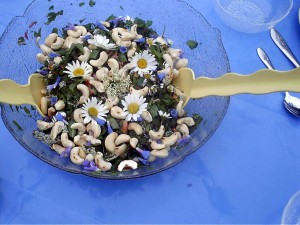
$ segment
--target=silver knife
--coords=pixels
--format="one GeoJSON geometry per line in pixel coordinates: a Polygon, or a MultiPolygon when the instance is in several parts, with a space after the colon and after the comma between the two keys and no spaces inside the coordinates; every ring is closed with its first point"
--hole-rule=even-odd
{"type": "Polygon", "coordinates": [[[297,67],[299,67],[300,65],[298,61],[291,51],[289,47],[283,38],[278,31],[276,31],[273,27],[270,31],[270,33],[271,37],[274,42],[278,47],[291,62],[297,67]]]}
{"type": "Polygon", "coordinates": [[[274,69],[274,67],[271,62],[268,56],[263,49],[259,48],[257,48],[257,53],[262,62],[263,62],[268,69],[274,69]]]}

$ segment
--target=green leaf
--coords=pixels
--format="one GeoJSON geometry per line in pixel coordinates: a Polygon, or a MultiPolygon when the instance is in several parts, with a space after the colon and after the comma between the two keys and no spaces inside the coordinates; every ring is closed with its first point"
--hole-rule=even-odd
{"type": "Polygon", "coordinates": [[[190,40],[186,42],[187,44],[190,48],[190,49],[194,49],[198,46],[198,42],[191,40],[190,40]]]}
{"type": "Polygon", "coordinates": [[[153,23],[153,21],[147,20],[146,25],[148,27],[150,27],[153,23]]]}
{"type": "Polygon", "coordinates": [[[55,20],[57,16],[62,15],[63,15],[63,10],[61,10],[57,12],[49,12],[47,15],[47,17],[48,21],[44,24],[48,25],[55,20]]]}
{"type": "Polygon", "coordinates": [[[123,10],[123,8],[120,4],[120,9],[123,10]]]}
{"type": "Polygon", "coordinates": [[[58,28],[53,28],[52,33],[54,33],[58,34],[58,28]]]}
{"type": "Polygon", "coordinates": [[[96,49],[92,50],[92,51],[90,55],[90,59],[95,59],[93,60],[98,59],[98,54],[99,56],[100,50],[99,49],[96,49]]]}
{"type": "Polygon", "coordinates": [[[54,6],[53,5],[49,7],[49,11],[54,10],[54,6]]]}
{"type": "Polygon", "coordinates": [[[79,5],[79,7],[83,7],[81,6],[85,5],[85,2],[80,2],[79,5]]]}
{"type": "Polygon", "coordinates": [[[110,119],[109,117],[110,126],[111,124],[112,129],[117,130],[115,129],[120,129],[120,127],[117,121],[115,121],[117,120],[111,117],[110,119]]]}
{"type": "Polygon", "coordinates": [[[23,37],[19,37],[18,40],[18,44],[19,46],[27,44],[25,42],[25,38],[23,37]]]}
{"type": "Polygon", "coordinates": [[[82,18],[84,19],[79,20],[80,24],[81,23],[87,18],[82,18]]]}
{"type": "Polygon", "coordinates": [[[9,106],[12,112],[14,111],[12,105],[10,103],[9,106]]]}
{"type": "Polygon", "coordinates": [[[127,59],[126,54],[122,53],[119,55],[119,58],[120,62],[127,62],[127,59]]]}
{"type": "Polygon", "coordinates": [[[13,120],[13,122],[18,129],[22,131],[23,131],[22,127],[19,125],[17,121],[13,120]]]}
{"type": "Polygon", "coordinates": [[[34,37],[36,38],[41,37],[41,29],[43,28],[38,28],[40,29],[36,32],[35,30],[34,33],[34,37]]]}
{"type": "Polygon", "coordinates": [[[89,6],[92,7],[96,4],[96,2],[92,0],[89,1],[89,6]]]}
{"type": "Polygon", "coordinates": [[[24,110],[26,114],[31,115],[31,113],[29,109],[25,106],[24,105],[23,110],[24,110]]]}
{"type": "Polygon", "coordinates": [[[152,116],[152,117],[156,117],[158,114],[159,109],[157,105],[153,104],[150,108],[150,110],[149,111],[152,116]]]}

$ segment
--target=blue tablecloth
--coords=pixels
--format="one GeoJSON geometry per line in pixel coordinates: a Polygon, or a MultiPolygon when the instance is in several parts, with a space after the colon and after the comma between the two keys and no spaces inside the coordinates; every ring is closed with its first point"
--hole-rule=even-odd
{"type": "MultiPolygon", "coordinates": [[[[188,157],[180,164],[161,173],[139,179],[118,181],[102,180],[65,172],[46,164],[29,153],[13,138],[0,119],[0,223],[146,223],[150,224],[159,223],[251,223],[262,224],[279,223],[285,205],[293,193],[300,189],[300,162],[299,133],[300,119],[288,113],[283,106],[284,93],[275,93],[264,95],[238,95],[232,97],[229,109],[222,123],[215,133],[202,148],[188,157]]],[[[211,25],[221,31],[223,43],[228,55],[232,71],[247,74],[265,67],[258,58],[256,52],[256,47],[263,47],[269,54],[276,68],[282,70],[293,69],[292,65],[275,46],[270,37],[269,32],[254,34],[241,33],[228,27],[219,19],[214,10],[212,0],[185,0],[203,15],[211,25]]],[[[298,12],[300,1],[296,0],[289,16],[276,26],[286,39],[296,56],[300,57],[300,26],[298,22],[298,12]]],[[[12,18],[17,15],[22,15],[30,0],[0,0],[0,33],[2,33],[12,18]]]]}

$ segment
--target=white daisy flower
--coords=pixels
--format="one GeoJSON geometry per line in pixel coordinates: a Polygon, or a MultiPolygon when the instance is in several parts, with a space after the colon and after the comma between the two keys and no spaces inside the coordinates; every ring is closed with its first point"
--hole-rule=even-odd
{"type": "Polygon", "coordinates": [[[133,72],[138,72],[138,74],[142,77],[144,73],[149,73],[149,71],[155,71],[157,67],[157,62],[154,56],[149,53],[148,50],[144,50],[143,52],[139,53],[136,52],[134,56],[132,58],[131,63],[133,67],[134,68],[130,71],[133,72]]]}
{"type": "Polygon", "coordinates": [[[124,106],[123,111],[125,112],[121,115],[126,116],[126,121],[131,121],[132,118],[136,122],[141,115],[143,111],[147,111],[146,110],[148,103],[145,103],[146,99],[141,96],[137,94],[129,94],[125,96],[125,101],[123,100],[121,101],[123,106],[124,106]]]}
{"type": "Polygon", "coordinates": [[[169,118],[173,118],[170,116],[170,113],[163,112],[162,110],[159,110],[158,113],[161,117],[169,118]]]}
{"type": "Polygon", "coordinates": [[[144,80],[142,86],[145,86],[146,85],[148,81],[155,81],[156,79],[155,78],[155,74],[154,76],[153,71],[149,71],[151,72],[145,73],[143,74],[144,80]]]}
{"type": "Polygon", "coordinates": [[[123,17],[123,22],[125,23],[129,21],[133,23],[134,23],[134,18],[127,15],[128,16],[123,17]]]}
{"type": "Polygon", "coordinates": [[[109,39],[104,36],[100,35],[96,35],[95,34],[94,39],[88,39],[88,43],[91,44],[92,44],[106,50],[111,50],[116,48],[116,45],[112,43],[109,43],[109,39]]]}
{"type": "Polygon", "coordinates": [[[97,102],[97,98],[96,97],[92,97],[91,99],[89,98],[86,100],[82,108],[82,116],[84,119],[84,123],[87,124],[91,121],[94,123],[102,124],[107,120],[103,117],[106,117],[109,110],[107,110],[105,105],[101,103],[103,102],[101,101],[97,102]]]}
{"type": "Polygon", "coordinates": [[[64,71],[64,73],[68,74],[68,77],[71,78],[81,77],[84,79],[88,79],[91,75],[93,71],[93,69],[91,65],[84,61],[80,63],[77,59],[76,61],[72,61],[72,63],[68,63],[66,67],[67,70],[64,71]]]}

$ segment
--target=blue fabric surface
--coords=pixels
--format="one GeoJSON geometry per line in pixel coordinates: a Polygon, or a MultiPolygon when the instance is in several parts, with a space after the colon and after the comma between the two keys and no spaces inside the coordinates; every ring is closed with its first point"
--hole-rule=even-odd
{"type": "MultiPolygon", "coordinates": [[[[240,95],[232,97],[229,109],[221,125],[210,139],[202,148],[185,159],[181,164],[159,174],[139,179],[118,181],[100,180],[65,172],[50,166],[36,158],[20,146],[10,134],[0,119],[0,223],[135,223],[139,224],[144,223],[152,224],[157,223],[221,223],[232,224],[236,223],[279,224],[285,204],[294,192],[300,189],[300,168],[299,133],[300,119],[293,116],[286,111],[282,103],[284,96],[283,92],[264,95],[240,95]]],[[[256,47],[262,47],[268,52],[275,67],[281,70],[293,69],[292,64],[283,56],[270,39],[269,32],[254,34],[243,34],[228,27],[217,17],[211,0],[185,0],[203,15],[211,25],[221,30],[223,43],[228,55],[232,71],[247,74],[264,67],[258,58],[256,52],[256,47]]],[[[280,23],[276,27],[284,36],[296,56],[300,56],[300,28],[298,22],[298,12],[300,1],[295,1],[290,15],[280,23]]],[[[22,15],[31,0],[0,0],[0,32],[1,34],[14,16],[22,15]]]]}

